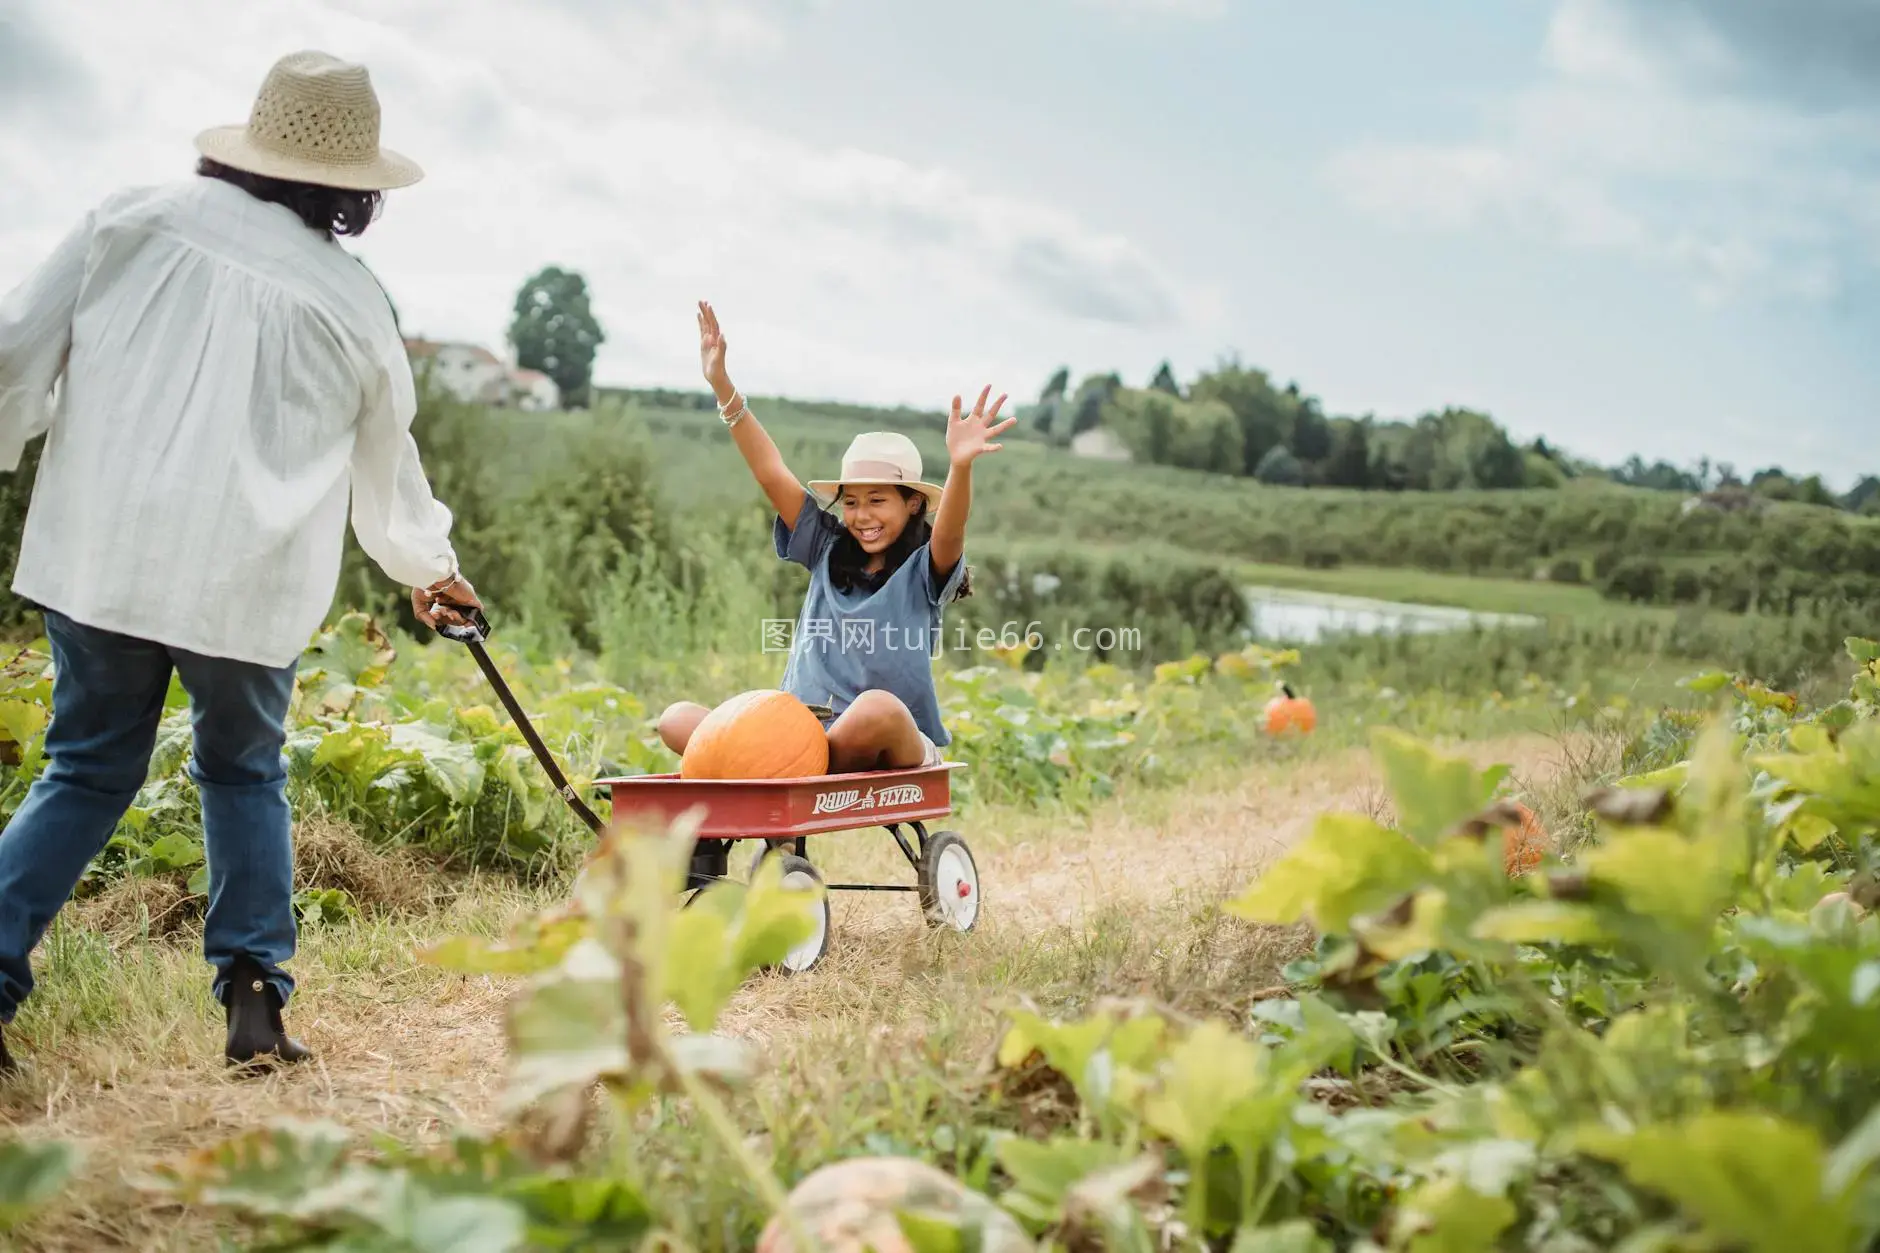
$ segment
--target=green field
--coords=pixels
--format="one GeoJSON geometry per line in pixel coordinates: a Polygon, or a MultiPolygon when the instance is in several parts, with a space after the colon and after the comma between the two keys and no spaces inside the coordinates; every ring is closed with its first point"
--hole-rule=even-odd
{"type": "MultiPolygon", "coordinates": [[[[1305,491],[1168,468],[1097,463],[1022,439],[976,473],[972,597],[949,608],[950,627],[1135,627],[1141,642],[1107,655],[963,649],[936,670],[956,788],[947,826],[971,844],[985,911],[970,934],[924,924],[911,895],[860,892],[837,900],[830,956],[798,977],[763,970],[812,920],[801,898],[745,876],[681,908],[684,829],[595,842],[566,810],[464,650],[414,631],[401,595],[350,549],[331,624],[304,658],[288,748],[302,940],[288,1025],[317,1049],[316,1066],[244,1086],[225,1075],[200,952],[205,858],[178,697],[145,788],[38,955],[40,987],[6,1035],[27,1071],[0,1091],[0,1229],[26,1249],[520,1249],[751,1250],[805,1178],[876,1157],[889,1183],[843,1185],[864,1213],[907,1181],[936,1208],[906,1217],[918,1253],[974,1248],[955,1220],[974,1204],[1024,1253],[1669,1248],[1868,1249],[1880,1231],[1877,920],[1821,899],[1848,885],[1867,909],[1880,819],[1880,647],[1848,639],[1877,620],[1859,594],[1866,530],[1806,508],[1735,519],[1682,514],[1678,497],[1607,486],[1481,494],[1305,491]],[[1247,589],[1260,586],[1542,617],[1538,627],[1350,637],[1283,650],[1245,640],[1247,589]],[[1623,592],[1645,563],[1751,579],[1755,611],[1623,592]],[[1273,734],[1264,715],[1283,682],[1314,707],[1309,736],[1273,734]]],[[[628,406],[541,416],[426,402],[417,435],[498,632],[492,653],[575,784],[676,766],[652,729],[662,705],[776,684],[783,660],[758,648],[760,619],[795,613],[803,573],[773,558],[768,512],[711,411],[628,406]]],[[[36,621],[14,607],[7,624],[25,652],[0,673],[0,819],[43,769],[51,687],[36,621]]],[[[834,466],[855,430],[902,422],[941,466],[939,416],[757,402],[799,477],[834,466]]],[[[812,841],[826,881],[910,877],[891,840],[866,828],[812,841]]],[[[0,518],[19,518],[25,477],[0,486],[0,518]]]]}

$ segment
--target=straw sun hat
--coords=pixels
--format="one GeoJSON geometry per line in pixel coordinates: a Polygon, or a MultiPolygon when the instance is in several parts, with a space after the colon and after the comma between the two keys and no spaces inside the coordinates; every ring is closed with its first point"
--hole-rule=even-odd
{"type": "Polygon", "coordinates": [[[896,431],[863,432],[855,437],[844,454],[840,479],[810,481],[809,488],[825,506],[831,504],[844,486],[882,485],[907,487],[923,494],[927,499],[931,510],[938,507],[943,491],[942,487],[922,480],[922,458],[912,440],[896,431]]]}
{"type": "Polygon", "coordinates": [[[230,167],[265,176],[351,190],[378,191],[408,186],[424,177],[418,164],[379,145],[380,106],[366,69],[318,51],[304,51],[283,57],[272,66],[255,100],[246,126],[220,126],[198,134],[195,145],[201,154],[230,167]]]}

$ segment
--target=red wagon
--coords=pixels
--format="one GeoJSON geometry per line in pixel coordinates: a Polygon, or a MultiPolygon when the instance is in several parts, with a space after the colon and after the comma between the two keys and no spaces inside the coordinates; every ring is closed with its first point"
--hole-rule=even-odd
{"type": "Polygon", "coordinates": [[[782,856],[784,884],[808,890],[817,883],[824,888],[817,933],[787,956],[781,968],[795,973],[810,969],[828,952],[830,919],[828,891],[917,892],[923,918],[930,924],[970,932],[978,916],[980,892],[976,863],[964,839],[956,831],[929,832],[927,823],[951,813],[951,774],[960,763],[896,770],[759,780],[691,780],[668,774],[600,779],[595,784],[609,789],[614,814],[665,823],[699,805],[705,812],[686,886],[694,895],[713,882],[727,879],[732,845],[747,840],[763,844],[751,864],[774,852],[782,856]],[[888,831],[914,872],[914,883],[827,883],[810,859],[809,837],[875,825],[888,831]]]}
{"type": "MultiPolygon", "coordinates": [[[[951,772],[961,764],[947,762],[912,769],[759,780],[689,780],[670,774],[599,779],[595,785],[609,788],[614,814],[668,822],[698,805],[706,810],[686,883],[692,898],[711,883],[727,879],[731,845],[748,839],[764,845],[752,862],[780,851],[784,885],[803,889],[824,888],[816,935],[786,956],[781,968],[798,973],[815,965],[827,951],[832,921],[827,891],[893,891],[917,893],[927,923],[970,932],[978,917],[980,891],[976,865],[966,842],[954,831],[929,832],[926,823],[951,813],[951,772]],[[809,858],[809,836],[876,825],[888,830],[915,873],[914,884],[827,884],[809,858]],[[913,832],[916,843],[910,844],[903,827],[913,832]]],[[[486,651],[491,628],[480,609],[454,605],[465,620],[462,624],[440,622],[436,629],[443,637],[465,644],[564,801],[591,830],[601,834],[604,824],[571,787],[486,651]]]]}

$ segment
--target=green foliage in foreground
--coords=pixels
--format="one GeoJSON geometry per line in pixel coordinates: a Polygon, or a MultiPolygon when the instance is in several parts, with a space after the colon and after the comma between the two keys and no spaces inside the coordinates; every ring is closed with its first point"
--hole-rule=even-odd
{"type": "MultiPolygon", "coordinates": [[[[1702,675],[1692,687],[1731,698],[1716,718],[1669,715],[1634,743],[1634,773],[1586,797],[1599,835],[1574,853],[1512,878],[1502,859],[1501,767],[1481,771],[1397,730],[1379,729],[1372,740],[1392,798],[1391,821],[1334,813],[1225,909],[1255,925],[1310,921],[1322,939],[1285,1000],[1258,1000],[1250,1020],[1192,1019],[1147,1002],[1107,1002],[1075,1021],[1012,1011],[999,1065],[1058,1083],[1056,1122],[1018,1134],[990,1107],[984,1132],[993,1167],[976,1180],[1040,1250],[1207,1248],[1313,1250],[1671,1249],[1864,1250],[1880,1228],[1880,920],[1867,911],[1880,901],[1880,643],[1847,641],[1856,672],[1845,696],[1817,710],[1741,677],[1702,675]]],[[[623,1124],[654,1104],[683,1105],[746,1180],[761,1210],[745,1222],[802,1222],[721,1101],[757,1061],[711,1029],[741,979],[806,935],[810,898],[783,890],[773,870],[676,907],[693,828],[680,821],[662,839],[616,832],[587,863],[571,905],[532,920],[504,942],[450,940],[424,956],[452,969],[524,979],[509,1013],[508,1107],[515,1129],[422,1155],[363,1156],[334,1128],[291,1126],[239,1138],[155,1173],[153,1191],[259,1220],[279,1247],[417,1248],[419,1219],[475,1250],[631,1246],[666,1225],[634,1187],[632,1162],[580,1165],[599,1116],[623,1124]]],[[[900,1226],[921,1253],[978,1247],[976,1233],[932,1212],[908,1212],[900,1226]]]]}

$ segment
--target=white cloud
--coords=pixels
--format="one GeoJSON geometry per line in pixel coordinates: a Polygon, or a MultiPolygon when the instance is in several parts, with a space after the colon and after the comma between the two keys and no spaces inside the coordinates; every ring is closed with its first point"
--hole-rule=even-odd
{"type": "Polygon", "coordinates": [[[105,124],[64,135],[13,125],[0,130],[0,290],[16,281],[90,202],[122,183],[172,178],[190,169],[196,130],[241,119],[270,61],[293,48],[318,47],[369,65],[385,110],[383,142],[421,162],[427,180],[389,198],[386,215],[354,246],[389,287],[408,332],[475,339],[499,349],[516,287],[536,268],[557,263],[583,271],[609,338],[596,367],[602,382],[682,382],[697,377],[694,302],[711,298],[725,319],[740,382],[752,389],[936,405],[989,381],[1020,396],[1036,383],[1039,341],[1089,360],[1115,359],[1144,327],[1167,334],[1206,299],[1133,245],[1061,208],[1005,195],[966,172],[917,165],[888,154],[812,146],[753,119],[727,116],[713,103],[716,75],[788,72],[789,21],[755,0],[667,0],[630,9],[593,0],[557,0],[527,7],[486,0],[193,0],[190,23],[129,0],[67,0],[31,11],[38,30],[55,39],[82,76],[65,87],[97,97],[105,124]]]}
{"type": "Polygon", "coordinates": [[[1828,106],[1783,95],[1748,60],[1758,45],[1735,41],[1697,17],[1628,0],[1560,0],[1546,35],[1538,81],[1510,97],[1492,102],[1480,135],[1457,142],[1372,142],[1345,149],[1327,164],[1329,180],[1351,203],[1384,220],[1454,230],[1493,226],[1580,248],[1620,252],[1681,270],[1703,300],[1830,300],[1844,292],[1847,266],[1880,266],[1880,244],[1872,230],[1880,182],[1871,172],[1880,153],[1880,111],[1871,99],[1850,98],[1828,106]]]}

